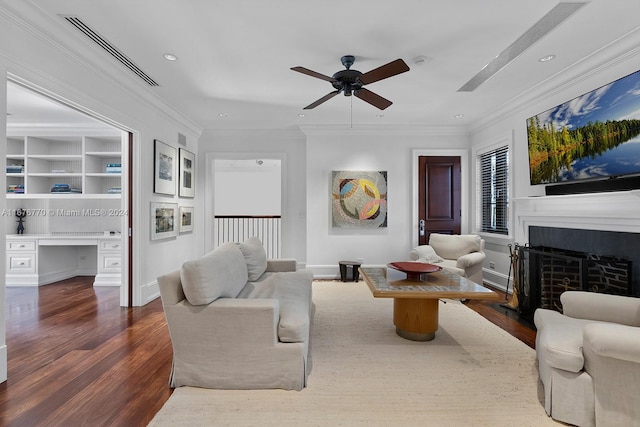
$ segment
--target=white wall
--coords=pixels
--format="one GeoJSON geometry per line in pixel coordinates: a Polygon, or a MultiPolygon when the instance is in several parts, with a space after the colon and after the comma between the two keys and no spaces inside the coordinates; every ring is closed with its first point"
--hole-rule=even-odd
{"type": "MultiPolygon", "coordinates": [[[[307,183],[306,187],[307,201],[307,267],[312,269],[317,277],[336,277],[338,273],[338,261],[362,259],[367,265],[385,265],[389,262],[408,260],[409,252],[415,243],[417,218],[414,218],[414,201],[417,190],[414,185],[414,150],[424,150],[424,155],[428,155],[429,150],[439,151],[443,149],[468,151],[469,141],[464,133],[447,129],[414,131],[410,132],[396,129],[378,128],[355,130],[347,128],[330,130],[305,128],[307,136],[307,183]],[[331,222],[331,172],[340,170],[388,171],[388,224],[386,228],[368,229],[333,228],[331,222]]],[[[470,182],[465,182],[462,186],[468,186],[470,182]]]]}
{"type": "MultiPolygon", "coordinates": [[[[5,318],[6,296],[6,290],[5,286],[0,286],[0,382],[7,381],[7,354],[6,337],[5,318]]],[[[6,101],[7,95],[7,91],[6,84],[0,84],[0,129],[6,129],[6,109],[7,105],[6,101]]],[[[6,272],[6,245],[4,241],[5,234],[3,234],[3,241],[0,245],[0,272],[6,272]]],[[[0,132],[0,158],[5,158],[7,153],[6,137],[5,132],[0,132]]],[[[6,65],[0,57],[0,76],[6,75],[6,65]]],[[[6,188],[6,174],[0,174],[0,188],[6,188]]],[[[7,208],[6,197],[0,197],[0,211],[7,208]]]]}
{"type": "Polygon", "coordinates": [[[263,162],[260,166],[252,159],[241,161],[228,161],[221,159],[215,161],[215,178],[214,203],[216,216],[250,215],[259,216],[272,216],[281,214],[281,161],[277,159],[259,159],[263,162]]]}
{"type": "MultiPolygon", "coordinates": [[[[513,144],[511,169],[512,189],[511,200],[515,202],[518,198],[537,197],[544,196],[544,185],[531,186],[529,182],[529,171],[526,128],[526,119],[532,116],[636,71],[640,68],[640,33],[628,35],[606,49],[586,59],[579,64],[566,70],[562,73],[519,97],[512,103],[488,116],[484,122],[473,129],[471,135],[472,151],[502,139],[507,135],[513,135],[513,144]]],[[[515,242],[515,237],[521,238],[512,234],[508,239],[487,237],[484,279],[500,286],[505,286],[509,268],[508,249],[507,245],[515,242]],[[496,266],[495,271],[489,268],[489,262],[494,262],[496,266]]],[[[553,200],[559,205],[566,205],[570,197],[554,196],[553,200]]],[[[511,215],[512,233],[515,228],[514,203],[512,203],[511,215]]],[[[617,205],[601,206],[605,210],[617,210],[617,205]]],[[[475,162],[472,161],[473,172],[475,176],[475,162]]],[[[598,203],[598,197],[594,195],[594,203],[598,203]]],[[[524,240],[518,244],[526,244],[524,240]]]]}

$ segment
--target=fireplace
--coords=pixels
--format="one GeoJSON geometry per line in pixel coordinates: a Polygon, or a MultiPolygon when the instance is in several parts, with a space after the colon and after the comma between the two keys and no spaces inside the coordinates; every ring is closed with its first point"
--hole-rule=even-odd
{"type": "Polygon", "coordinates": [[[535,309],[540,307],[562,312],[560,296],[563,292],[576,290],[628,296],[632,294],[632,261],[621,257],[566,250],[551,247],[539,246],[534,247],[526,246],[519,249],[519,280],[521,292],[519,310],[520,315],[527,319],[532,320],[535,309]]]}
{"type": "MultiPolygon", "coordinates": [[[[640,225],[640,190],[604,193],[551,196],[529,196],[514,199],[514,241],[530,248],[552,248],[557,251],[578,252],[593,256],[614,258],[630,261],[630,295],[640,297],[640,225]]],[[[523,285],[530,286],[537,285],[532,278],[526,278],[531,281],[523,285]]],[[[526,299],[536,297],[529,294],[518,296],[526,299]]],[[[523,254],[523,258],[530,256],[528,252],[523,254]]]]}

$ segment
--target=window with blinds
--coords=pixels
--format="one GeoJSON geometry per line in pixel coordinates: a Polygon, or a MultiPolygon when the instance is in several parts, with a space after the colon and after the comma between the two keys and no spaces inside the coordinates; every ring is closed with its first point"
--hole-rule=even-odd
{"type": "Polygon", "coordinates": [[[478,155],[478,175],[477,180],[479,201],[478,210],[478,221],[479,227],[482,232],[501,234],[507,235],[509,231],[509,190],[508,179],[509,157],[509,146],[504,146],[478,155]]]}

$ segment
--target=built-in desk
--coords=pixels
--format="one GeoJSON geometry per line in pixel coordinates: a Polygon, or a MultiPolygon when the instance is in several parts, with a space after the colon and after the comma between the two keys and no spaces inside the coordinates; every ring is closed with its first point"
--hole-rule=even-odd
{"type": "Polygon", "coordinates": [[[94,286],[121,286],[122,238],[121,234],[113,235],[106,235],[102,233],[78,233],[47,234],[43,235],[6,235],[6,286],[38,286],[81,275],[95,275],[94,286]]]}

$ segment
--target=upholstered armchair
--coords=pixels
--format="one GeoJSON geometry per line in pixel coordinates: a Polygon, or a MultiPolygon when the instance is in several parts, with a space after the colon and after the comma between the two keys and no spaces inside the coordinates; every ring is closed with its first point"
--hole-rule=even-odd
{"type": "Polygon", "coordinates": [[[422,245],[415,248],[410,251],[410,259],[414,261],[429,263],[441,266],[452,272],[467,278],[476,283],[483,284],[482,268],[486,256],[484,252],[484,240],[477,235],[451,235],[432,233],[430,236],[428,245],[422,245]]]}
{"type": "Polygon", "coordinates": [[[640,426],[640,298],[628,297],[580,291],[566,291],[561,296],[563,313],[546,309],[537,309],[533,318],[537,327],[536,350],[540,378],[544,387],[545,410],[553,419],[583,427],[632,426],[640,426]]]}

